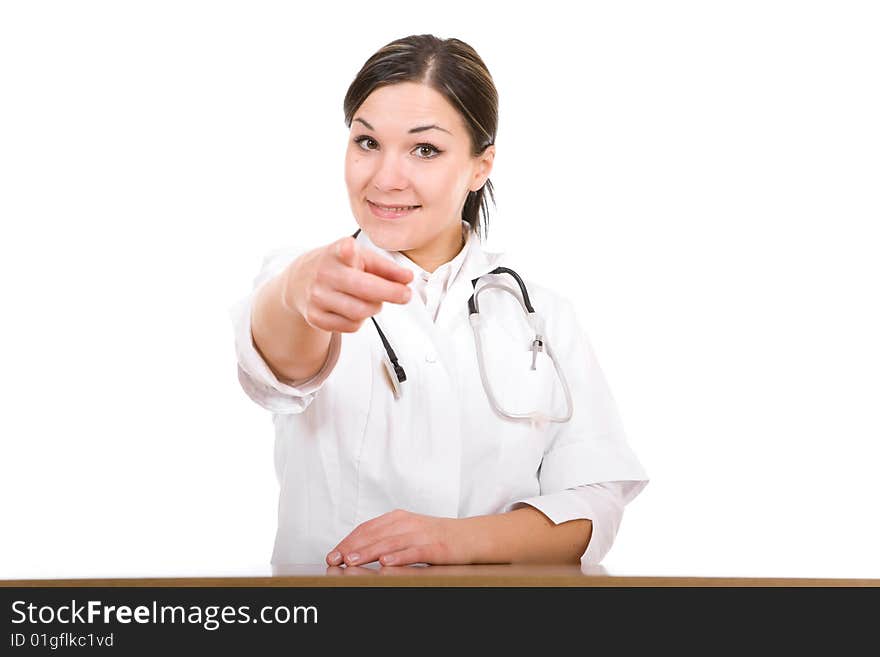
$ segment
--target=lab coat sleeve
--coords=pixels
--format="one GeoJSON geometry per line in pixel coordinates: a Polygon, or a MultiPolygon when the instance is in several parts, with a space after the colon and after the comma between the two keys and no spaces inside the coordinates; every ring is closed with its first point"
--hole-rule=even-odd
{"type": "Polygon", "coordinates": [[[649,481],[641,464],[628,444],[615,403],[588,338],[576,316],[572,304],[567,300],[560,300],[552,325],[548,323],[547,336],[568,380],[573,402],[573,415],[569,422],[557,425],[543,456],[539,471],[539,483],[542,496],[589,484],[616,481],[628,481],[635,482],[630,499],[634,498],[649,481]]]}
{"type": "Polygon", "coordinates": [[[613,481],[586,485],[556,493],[518,500],[507,505],[503,511],[505,512],[528,505],[540,511],[554,523],[558,524],[577,519],[590,519],[592,524],[591,538],[581,560],[581,565],[598,565],[612,547],[622,519],[625,505],[636,496],[641,488],[639,482],[625,481],[613,481]]]}
{"type": "Polygon", "coordinates": [[[251,329],[251,315],[254,299],[262,286],[285,269],[303,251],[290,249],[272,252],[265,258],[261,269],[254,281],[251,293],[234,304],[229,311],[235,335],[235,346],[239,382],[246,394],[255,402],[264,408],[278,414],[293,414],[303,412],[311,402],[337,363],[340,351],[341,338],[339,333],[332,333],[328,355],[320,371],[308,379],[300,381],[281,380],[272,371],[254,345],[251,329]]]}

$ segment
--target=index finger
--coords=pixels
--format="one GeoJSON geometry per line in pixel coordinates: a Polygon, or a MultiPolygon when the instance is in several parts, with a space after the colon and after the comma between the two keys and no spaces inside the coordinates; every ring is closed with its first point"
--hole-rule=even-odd
{"type": "Polygon", "coordinates": [[[361,271],[353,268],[349,268],[340,284],[341,291],[366,301],[377,302],[389,301],[393,303],[404,304],[408,302],[412,294],[409,288],[406,284],[388,279],[366,271],[361,271]]]}
{"type": "Polygon", "coordinates": [[[365,248],[361,250],[365,272],[366,271],[391,281],[407,284],[412,281],[414,276],[412,271],[397,264],[391,260],[371,250],[365,248]]]}

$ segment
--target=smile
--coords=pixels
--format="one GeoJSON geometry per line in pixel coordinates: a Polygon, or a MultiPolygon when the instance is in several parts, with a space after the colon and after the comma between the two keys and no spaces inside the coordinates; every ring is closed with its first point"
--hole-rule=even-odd
{"type": "Polygon", "coordinates": [[[409,214],[421,208],[421,206],[386,206],[378,205],[370,201],[367,201],[373,214],[381,218],[398,218],[409,214]]]}

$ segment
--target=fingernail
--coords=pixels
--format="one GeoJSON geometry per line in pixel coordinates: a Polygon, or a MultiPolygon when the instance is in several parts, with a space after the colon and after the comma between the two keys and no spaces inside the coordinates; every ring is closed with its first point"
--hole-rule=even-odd
{"type": "Polygon", "coordinates": [[[329,560],[332,565],[338,565],[341,560],[341,554],[337,551],[333,551],[329,556],[329,560]]]}
{"type": "Polygon", "coordinates": [[[354,564],[359,560],[360,556],[359,554],[355,553],[349,555],[347,559],[349,564],[354,564]]]}
{"type": "Polygon", "coordinates": [[[393,556],[387,556],[383,558],[383,563],[386,565],[392,565],[396,562],[396,558],[393,556]]]}

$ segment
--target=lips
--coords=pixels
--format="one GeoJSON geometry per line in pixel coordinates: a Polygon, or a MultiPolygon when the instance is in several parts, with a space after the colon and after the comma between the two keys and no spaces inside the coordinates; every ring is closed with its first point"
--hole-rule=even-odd
{"type": "Polygon", "coordinates": [[[392,207],[379,205],[368,200],[367,202],[371,212],[374,216],[384,220],[398,219],[406,216],[419,210],[421,206],[400,206],[392,207]]]}
{"type": "Polygon", "coordinates": [[[368,200],[368,203],[381,209],[390,211],[393,210],[409,210],[420,207],[422,206],[417,205],[405,205],[399,204],[395,205],[375,203],[375,202],[368,200]]]}

